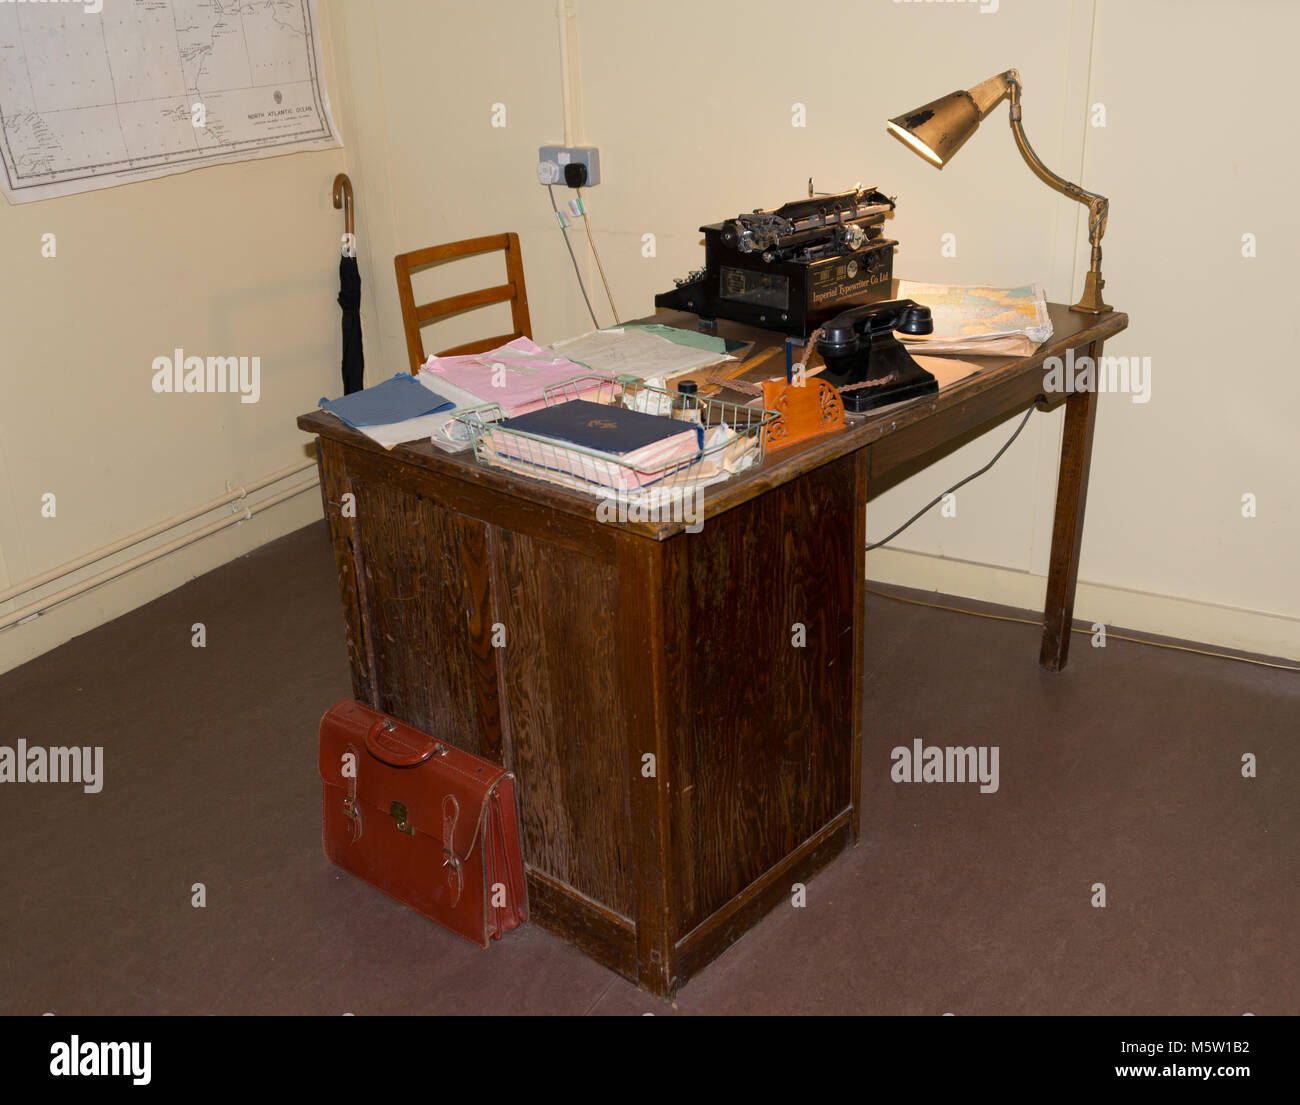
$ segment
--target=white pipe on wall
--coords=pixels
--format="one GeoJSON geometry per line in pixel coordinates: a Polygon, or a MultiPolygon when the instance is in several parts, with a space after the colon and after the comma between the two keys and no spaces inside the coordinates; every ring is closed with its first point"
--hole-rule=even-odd
{"type": "Polygon", "coordinates": [[[55,567],[35,577],[0,591],[1,604],[123,550],[236,500],[315,465],[315,460],[308,459],[285,468],[275,473],[235,489],[196,508],[164,520],[146,529],[94,550],[74,560],[55,567]]]}
{"type": "Polygon", "coordinates": [[[574,145],[573,121],[572,114],[569,59],[568,52],[569,21],[568,0],[556,0],[556,9],[560,41],[560,60],[562,91],[564,134],[564,143],[565,147],[574,145]]]}
{"type": "MultiPolygon", "coordinates": [[[[279,504],[294,496],[318,486],[318,480],[314,477],[245,509],[241,512],[219,520],[120,564],[27,606],[0,617],[0,630],[41,614],[56,605],[128,573],[136,568],[155,561],[203,538],[249,519],[254,515],[279,504]]],[[[269,476],[260,486],[274,480],[269,476]]],[[[303,470],[301,464],[293,470],[303,470]]],[[[282,478],[283,473],[274,478],[282,478]]]]}

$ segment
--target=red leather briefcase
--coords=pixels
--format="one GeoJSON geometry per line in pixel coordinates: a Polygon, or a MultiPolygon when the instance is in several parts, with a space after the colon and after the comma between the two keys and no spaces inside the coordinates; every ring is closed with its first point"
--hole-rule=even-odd
{"type": "Polygon", "coordinates": [[[331,707],[321,720],[319,766],[323,787],[323,845],[329,860],[439,924],[481,946],[527,920],[526,888],[517,820],[513,775],[502,767],[444,743],[351,699],[331,707]]]}

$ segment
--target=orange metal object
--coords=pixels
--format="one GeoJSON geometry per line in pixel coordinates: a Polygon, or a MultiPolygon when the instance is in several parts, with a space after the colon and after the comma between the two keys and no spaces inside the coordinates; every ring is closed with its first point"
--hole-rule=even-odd
{"type": "Polygon", "coordinates": [[[780,413],[781,417],[771,424],[767,431],[766,449],[775,449],[826,433],[844,425],[845,421],[843,401],[837,390],[826,382],[813,378],[800,385],[777,380],[763,380],[763,408],[780,413]]]}

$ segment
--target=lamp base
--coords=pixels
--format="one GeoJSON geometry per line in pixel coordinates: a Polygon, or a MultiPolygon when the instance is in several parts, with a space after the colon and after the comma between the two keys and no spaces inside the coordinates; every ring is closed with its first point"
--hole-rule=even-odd
{"type": "Polygon", "coordinates": [[[1094,314],[1110,312],[1113,308],[1102,300],[1101,292],[1104,282],[1100,272],[1090,271],[1086,273],[1084,290],[1080,300],[1069,308],[1072,312],[1094,314]]]}

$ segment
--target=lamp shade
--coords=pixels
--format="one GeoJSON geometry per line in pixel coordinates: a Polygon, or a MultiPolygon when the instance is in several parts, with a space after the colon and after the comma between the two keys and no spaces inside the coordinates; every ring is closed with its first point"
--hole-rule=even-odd
{"type": "Polygon", "coordinates": [[[956,91],[888,121],[889,130],[916,151],[941,168],[978,127],[981,115],[971,94],[966,91],[956,91]]]}

